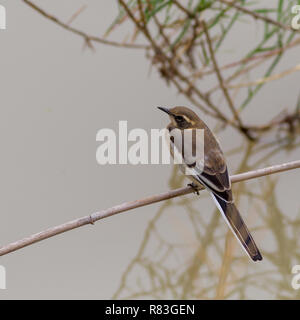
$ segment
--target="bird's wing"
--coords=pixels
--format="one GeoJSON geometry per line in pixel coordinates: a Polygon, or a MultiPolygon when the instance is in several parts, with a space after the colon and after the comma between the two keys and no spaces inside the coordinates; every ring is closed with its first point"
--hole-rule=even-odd
{"type": "Polygon", "coordinates": [[[209,157],[206,153],[204,163],[203,165],[203,161],[198,161],[194,163],[194,166],[190,166],[190,171],[193,178],[197,180],[206,187],[210,190],[218,197],[222,199],[227,202],[233,202],[232,196],[230,180],[227,167],[223,155],[218,159],[218,154],[215,155],[216,162],[212,162],[213,157],[209,157]]]}
{"type": "Polygon", "coordinates": [[[232,202],[232,198],[231,185],[227,167],[224,155],[222,151],[216,138],[210,130],[206,126],[205,130],[204,161],[200,166],[196,161],[195,166],[195,172],[199,181],[206,187],[210,190],[218,197],[222,199],[227,202],[232,202]]]}
{"type": "Polygon", "coordinates": [[[183,154],[183,160],[186,166],[181,166],[181,169],[186,168],[184,174],[189,175],[209,189],[225,201],[232,202],[231,185],[225,160],[224,156],[216,139],[208,128],[204,130],[186,129],[185,128],[184,133],[178,129],[172,130],[171,145],[171,153],[176,162],[181,159],[183,154]],[[204,133],[203,137],[200,133],[204,133]],[[197,143],[193,143],[194,139],[197,143]]]}

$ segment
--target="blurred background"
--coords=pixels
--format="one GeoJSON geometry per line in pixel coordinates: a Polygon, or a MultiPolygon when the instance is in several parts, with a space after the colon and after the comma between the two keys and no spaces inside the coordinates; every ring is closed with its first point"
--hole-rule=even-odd
{"type": "MultiPolygon", "coordinates": [[[[127,201],[139,199],[185,185],[187,181],[170,165],[99,165],[96,161],[96,132],[102,128],[118,129],[119,120],[128,120],[128,129],[141,128],[147,130],[165,127],[168,121],[155,107],[182,105],[188,106],[198,113],[217,134],[226,156],[231,174],[300,159],[299,118],[300,100],[299,79],[299,33],[291,30],[291,7],[300,2],[295,0],[271,0],[251,2],[233,1],[237,7],[218,1],[199,0],[181,1],[136,1],[54,0],[13,1],[1,0],[7,12],[7,29],[0,31],[0,71],[1,104],[0,115],[1,175],[0,190],[0,245],[4,245],[50,227],[127,201]]],[[[202,299],[299,299],[300,292],[291,287],[293,265],[300,264],[300,233],[299,170],[294,170],[233,185],[236,202],[264,257],[262,262],[252,263],[233,237],[205,191],[198,196],[189,195],[126,212],[33,245],[0,258],[0,262],[7,270],[7,290],[0,290],[0,299],[107,299],[111,298],[202,299]]]]}

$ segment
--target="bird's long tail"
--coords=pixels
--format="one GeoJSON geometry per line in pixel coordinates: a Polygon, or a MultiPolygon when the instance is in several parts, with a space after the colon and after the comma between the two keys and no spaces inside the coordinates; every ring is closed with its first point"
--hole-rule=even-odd
{"type": "Polygon", "coordinates": [[[253,261],[262,260],[262,257],[250,233],[239,212],[235,205],[233,203],[229,203],[216,196],[211,192],[211,194],[217,206],[225,220],[238,240],[249,256],[253,261]]]}

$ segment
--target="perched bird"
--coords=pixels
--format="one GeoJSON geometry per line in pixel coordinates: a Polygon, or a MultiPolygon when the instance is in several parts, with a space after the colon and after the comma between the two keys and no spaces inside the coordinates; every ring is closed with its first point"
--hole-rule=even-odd
{"type": "MultiPolygon", "coordinates": [[[[189,173],[189,177],[193,182],[192,186],[196,188],[201,185],[205,187],[211,194],[213,199],[222,215],[236,237],[249,256],[253,261],[262,260],[262,257],[249,231],[233,201],[231,188],[231,184],[224,155],[220,147],[218,142],[213,134],[203,121],[191,110],[185,107],[175,107],[170,109],[162,107],[157,107],[169,115],[171,122],[167,127],[169,133],[174,129],[180,129],[183,135],[185,130],[204,129],[204,159],[195,160],[192,164],[189,158],[189,153],[182,154],[183,164],[180,166],[181,170],[188,169],[189,173]]],[[[185,153],[180,150],[189,149],[194,151],[198,146],[194,144],[199,143],[196,139],[192,139],[190,148],[184,146],[179,148],[176,144],[176,139],[170,135],[171,154],[173,155],[172,148],[176,149],[178,152],[185,153]]]]}

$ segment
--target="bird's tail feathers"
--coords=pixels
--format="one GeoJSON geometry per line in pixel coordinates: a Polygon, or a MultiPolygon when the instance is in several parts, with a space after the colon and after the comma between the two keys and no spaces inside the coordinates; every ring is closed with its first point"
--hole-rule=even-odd
{"type": "Polygon", "coordinates": [[[211,192],[212,197],[216,204],[223,217],[234,234],[238,240],[242,247],[253,261],[259,261],[263,259],[250,233],[239,212],[235,205],[231,203],[226,202],[211,192]]]}

